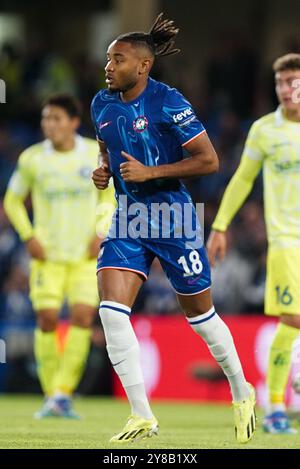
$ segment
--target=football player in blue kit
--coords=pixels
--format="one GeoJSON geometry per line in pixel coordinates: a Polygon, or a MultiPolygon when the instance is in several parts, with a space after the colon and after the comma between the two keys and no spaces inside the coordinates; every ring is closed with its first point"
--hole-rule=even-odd
{"type": "Polygon", "coordinates": [[[179,30],[173,22],[163,18],[161,13],[155,21],[149,33],[135,32],[119,35],[109,46],[107,52],[106,77],[107,89],[101,90],[93,99],[91,112],[100,148],[99,168],[94,171],[93,178],[96,187],[101,190],[107,187],[112,175],[118,204],[109,235],[102,244],[98,262],[98,283],[101,300],[99,311],[105,334],[110,360],[122,383],[131,406],[131,414],[123,430],[112,437],[110,441],[119,443],[139,440],[158,433],[158,422],[152,412],[146,395],[139,354],[139,345],[130,321],[131,309],[141,285],[146,280],[154,257],[158,257],[164,270],[177,294],[178,300],[191,327],[206,343],[212,355],[222,368],[229,382],[233,399],[235,429],[238,442],[244,443],[251,439],[255,428],[255,393],[253,388],[245,379],[241,364],[229,329],[215,311],[211,295],[210,269],[202,239],[200,223],[189,193],[179,178],[193,177],[212,173],[218,170],[218,158],[203,126],[195,114],[190,103],[175,89],[148,76],[156,56],[165,56],[179,52],[174,46],[174,39],[179,30]],[[192,226],[196,227],[193,240],[187,231],[192,226]],[[183,159],[184,149],[189,157],[183,159]]]}

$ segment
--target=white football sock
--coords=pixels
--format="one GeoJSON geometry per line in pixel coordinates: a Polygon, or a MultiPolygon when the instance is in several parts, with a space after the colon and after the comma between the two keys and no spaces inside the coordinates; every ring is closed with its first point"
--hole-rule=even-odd
{"type": "Polygon", "coordinates": [[[131,411],[132,415],[137,415],[142,417],[146,419],[151,419],[153,416],[148,400],[145,389],[144,383],[136,384],[137,385],[128,386],[124,388],[131,406],[131,411]]]}
{"type": "Polygon", "coordinates": [[[221,367],[229,382],[233,399],[235,402],[243,400],[249,397],[250,392],[249,387],[245,379],[240,361],[229,329],[220,317],[216,313],[213,306],[207,313],[191,318],[186,318],[195,332],[201,336],[209,347],[211,353],[221,367]]]}
{"type": "Polygon", "coordinates": [[[131,310],[128,306],[112,301],[102,301],[100,304],[99,312],[103,327],[106,340],[108,354],[112,364],[121,381],[126,393],[131,406],[132,413],[147,419],[153,417],[145,391],[144,380],[140,362],[139,345],[130,321],[130,316],[131,310]]]}

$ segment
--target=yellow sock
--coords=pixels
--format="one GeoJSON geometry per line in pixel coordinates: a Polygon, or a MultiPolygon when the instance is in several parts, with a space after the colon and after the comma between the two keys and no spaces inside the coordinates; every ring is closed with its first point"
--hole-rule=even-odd
{"type": "Polygon", "coordinates": [[[299,334],[300,330],[282,323],[279,323],[271,347],[270,351],[267,378],[267,382],[269,393],[270,404],[283,404],[284,402],[285,391],[289,375],[291,363],[291,355],[293,343],[299,334]]]}
{"type": "Polygon", "coordinates": [[[68,332],[58,371],[55,380],[55,392],[58,392],[66,394],[72,394],[79,382],[83,372],[90,346],[90,340],[91,330],[89,329],[75,326],[71,326],[68,332]]]}
{"type": "Polygon", "coordinates": [[[43,392],[48,396],[52,395],[54,391],[54,378],[56,374],[58,369],[59,357],[59,353],[58,349],[57,342],[56,332],[43,332],[39,329],[36,329],[34,339],[34,348],[35,356],[37,364],[37,369],[40,382],[43,392]]]}

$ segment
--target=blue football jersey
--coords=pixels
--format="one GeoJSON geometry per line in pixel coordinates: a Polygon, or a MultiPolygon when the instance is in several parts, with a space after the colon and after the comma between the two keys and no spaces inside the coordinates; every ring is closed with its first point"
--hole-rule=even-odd
{"type": "Polygon", "coordinates": [[[120,98],[119,93],[102,90],[93,99],[91,111],[98,139],[105,143],[109,156],[110,169],[113,176],[118,202],[118,208],[114,215],[110,232],[102,244],[98,260],[98,270],[115,268],[140,274],[143,278],[147,278],[153,259],[157,256],[174,289],[181,294],[196,294],[210,287],[210,271],[208,261],[203,244],[202,230],[196,211],[189,194],[184,185],[177,179],[156,179],[140,183],[125,183],[120,174],[120,164],[127,161],[121,154],[122,149],[147,166],[170,164],[180,161],[184,155],[184,146],[205,131],[188,101],[175,89],[149,78],[146,89],[134,100],[124,103],[120,98]],[[170,216],[160,213],[159,207],[171,207],[170,216]],[[187,206],[190,210],[190,215],[186,210],[187,206]]]}
{"type": "Polygon", "coordinates": [[[135,99],[129,102],[123,102],[118,92],[111,92],[106,89],[102,90],[94,97],[91,107],[92,118],[96,130],[97,138],[105,143],[109,156],[110,169],[113,176],[117,199],[122,193],[128,197],[129,202],[164,202],[171,203],[175,201],[181,203],[191,202],[191,198],[185,187],[179,180],[159,179],[138,183],[125,183],[120,174],[120,164],[127,161],[121,154],[122,150],[128,153],[145,165],[151,166],[174,163],[183,159],[184,146],[206,130],[197,117],[191,105],[178,90],[167,85],[149,78],[145,90],[135,99]]]}

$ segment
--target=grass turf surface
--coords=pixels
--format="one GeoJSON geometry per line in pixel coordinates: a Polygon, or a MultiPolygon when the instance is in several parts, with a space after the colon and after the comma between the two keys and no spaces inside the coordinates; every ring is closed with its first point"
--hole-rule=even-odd
{"type": "MultiPolygon", "coordinates": [[[[235,442],[232,418],[232,411],[229,406],[208,404],[184,403],[154,402],[152,408],[160,423],[160,432],[158,437],[153,437],[137,444],[113,444],[108,441],[111,436],[122,428],[128,416],[129,408],[127,402],[104,398],[78,398],[75,402],[75,409],[84,417],[79,421],[54,418],[37,421],[33,419],[33,413],[41,407],[42,399],[37,396],[15,396],[0,396],[0,448],[93,448],[114,449],[118,448],[175,449],[196,448],[200,449],[253,448],[278,448],[285,449],[300,448],[300,435],[272,435],[264,434],[260,428],[262,413],[258,414],[258,429],[251,442],[245,445],[239,445],[235,442]]],[[[300,424],[296,425],[300,432],[300,424]]]]}

